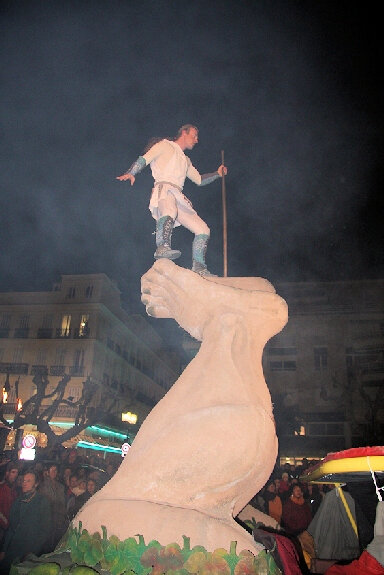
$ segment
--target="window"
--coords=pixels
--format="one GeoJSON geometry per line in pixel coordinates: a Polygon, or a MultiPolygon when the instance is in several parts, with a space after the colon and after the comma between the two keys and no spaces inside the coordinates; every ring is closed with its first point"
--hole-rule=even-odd
{"type": "Polygon", "coordinates": [[[24,348],[22,347],[15,347],[13,353],[13,357],[12,359],[13,363],[21,363],[22,361],[24,350],[24,348]]]}
{"type": "Polygon", "coordinates": [[[344,435],[344,427],[343,423],[328,423],[327,426],[327,435],[342,436],[344,435]]]}
{"type": "Polygon", "coordinates": [[[76,349],[74,353],[74,361],[73,365],[76,367],[80,367],[83,366],[84,362],[84,350],[80,349],[76,349]]]}
{"type": "Polygon", "coordinates": [[[268,355],[278,356],[297,355],[297,348],[295,347],[279,347],[273,348],[275,347],[271,347],[267,350],[268,355]]]}
{"type": "Polygon", "coordinates": [[[29,322],[30,316],[28,315],[24,315],[20,317],[19,326],[22,329],[28,329],[29,327],[29,322]]]}
{"type": "Polygon", "coordinates": [[[5,313],[0,316],[0,328],[7,329],[9,329],[11,316],[10,314],[5,313]]]}
{"type": "Polygon", "coordinates": [[[83,376],[84,366],[84,350],[80,349],[76,349],[74,353],[73,360],[73,364],[70,368],[70,375],[77,376],[83,376]]]}
{"type": "Polygon", "coordinates": [[[75,287],[69,287],[67,292],[67,296],[65,296],[69,299],[71,299],[75,298],[75,295],[76,291],[75,287]]]}
{"type": "Polygon", "coordinates": [[[66,349],[62,347],[60,347],[56,349],[55,356],[55,365],[60,366],[66,365],[65,364],[66,349]]]}
{"type": "Polygon", "coordinates": [[[85,294],[86,298],[90,299],[92,296],[93,290],[93,286],[88,286],[85,291],[85,294]]]}
{"type": "Polygon", "coordinates": [[[53,315],[51,314],[47,314],[49,315],[45,315],[42,320],[42,328],[47,329],[53,328],[52,327],[53,319],[53,315]]]}
{"type": "Polygon", "coordinates": [[[328,357],[328,351],[326,347],[317,347],[319,348],[314,348],[314,365],[316,370],[318,370],[322,371],[327,369],[328,357]]]}
{"type": "Polygon", "coordinates": [[[29,329],[29,319],[30,319],[29,315],[21,315],[19,319],[19,327],[15,328],[14,333],[14,337],[17,338],[26,338],[28,337],[29,329]]]}
{"type": "Polygon", "coordinates": [[[296,371],[296,359],[288,359],[288,356],[297,356],[297,348],[293,346],[289,347],[271,347],[267,349],[267,355],[275,357],[277,358],[275,359],[269,361],[269,366],[272,371],[296,371]]]}
{"type": "Polygon", "coordinates": [[[270,363],[270,367],[271,371],[295,371],[296,369],[296,361],[290,360],[280,360],[278,361],[271,361],[270,363]]]}
{"type": "Polygon", "coordinates": [[[309,435],[314,436],[325,436],[326,434],[326,424],[324,423],[310,423],[308,427],[309,427],[309,435]]]}
{"type": "Polygon", "coordinates": [[[45,365],[46,363],[46,350],[45,348],[41,348],[37,350],[36,357],[36,364],[41,365],[45,365]]]}
{"type": "Polygon", "coordinates": [[[72,386],[67,388],[67,398],[70,399],[71,397],[71,401],[77,401],[80,399],[81,395],[81,390],[79,386],[72,386]]]}
{"type": "Polygon", "coordinates": [[[89,314],[83,314],[82,316],[81,314],[80,322],[78,330],[78,336],[81,337],[87,337],[89,334],[89,329],[88,325],[89,319],[89,314]]]}
{"type": "Polygon", "coordinates": [[[69,337],[70,335],[71,315],[62,315],[60,337],[69,337]]]}

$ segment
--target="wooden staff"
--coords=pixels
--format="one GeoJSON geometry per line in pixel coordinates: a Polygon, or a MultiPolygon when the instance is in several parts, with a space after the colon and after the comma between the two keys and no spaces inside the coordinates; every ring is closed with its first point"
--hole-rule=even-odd
{"type": "MultiPolygon", "coordinates": [[[[225,177],[224,170],[222,173],[222,202],[223,224],[223,277],[227,277],[227,224],[226,201],[226,196],[225,177]]],[[[224,152],[222,149],[221,154],[221,163],[224,167],[224,152]]]]}

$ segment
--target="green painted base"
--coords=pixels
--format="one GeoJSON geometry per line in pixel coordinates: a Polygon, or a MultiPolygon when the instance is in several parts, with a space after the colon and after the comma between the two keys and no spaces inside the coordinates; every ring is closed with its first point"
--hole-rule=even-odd
{"type": "Polygon", "coordinates": [[[89,534],[80,523],[78,528],[71,527],[55,551],[39,558],[32,556],[22,563],[12,566],[10,575],[93,575],[97,572],[101,575],[219,575],[282,575],[270,553],[263,549],[256,557],[249,551],[241,551],[237,556],[236,549],[236,542],[231,543],[229,552],[224,549],[217,549],[211,553],[201,546],[196,546],[191,549],[189,537],[183,536],[184,544],[181,548],[176,542],[163,546],[155,540],[146,544],[141,535],[121,541],[114,535],[108,537],[104,526],[101,533],[89,534]]]}

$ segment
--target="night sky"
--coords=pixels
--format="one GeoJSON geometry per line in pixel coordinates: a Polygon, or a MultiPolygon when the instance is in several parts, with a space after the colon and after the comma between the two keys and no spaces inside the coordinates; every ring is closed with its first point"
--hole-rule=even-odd
{"type": "MultiPolygon", "coordinates": [[[[379,68],[379,16],[373,2],[241,0],[48,1],[3,1],[0,19],[0,191],[0,291],[50,290],[61,274],[104,273],[116,281],[130,310],[145,312],[140,302],[140,277],[153,263],[155,223],[147,208],[152,181],[149,167],[137,177],[134,187],[114,179],[128,169],[152,136],[173,136],[184,122],[198,125],[200,142],[188,155],[202,174],[217,169],[223,149],[229,172],[226,181],[228,220],[228,276],[263,276],[273,282],[373,278],[384,276],[382,230],[383,118],[379,68]]],[[[187,181],[185,191],[210,227],[212,236],[207,259],[212,273],[223,274],[221,181],[199,188],[187,181]]],[[[192,235],[179,227],[174,234],[173,245],[184,252],[177,264],[190,268],[192,235]]]]}

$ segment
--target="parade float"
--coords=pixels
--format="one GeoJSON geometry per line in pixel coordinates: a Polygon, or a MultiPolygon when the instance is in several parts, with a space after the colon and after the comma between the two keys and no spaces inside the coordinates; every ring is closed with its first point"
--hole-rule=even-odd
{"type": "MultiPolygon", "coordinates": [[[[55,553],[43,558],[53,573],[86,574],[88,568],[100,573],[145,575],[167,573],[180,575],[214,573],[225,575],[263,575],[280,573],[270,553],[259,543],[234,518],[269,478],[276,460],[278,446],[270,394],[263,375],[262,356],[265,343],[285,326],[288,318],[287,305],[266,279],[258,278],[203,277],[162,258],[142,277],[142,300],[149,315],[158,318],[172,318],[193,337],[202,342],[200,350],[165,396],[155,407],[144,422],[121,466],[109,482],[89,500],[79,512],[55,553]]],[[[45,568],[39,563],[20,564],[16,569],[18,574],[45,568]]]]}

